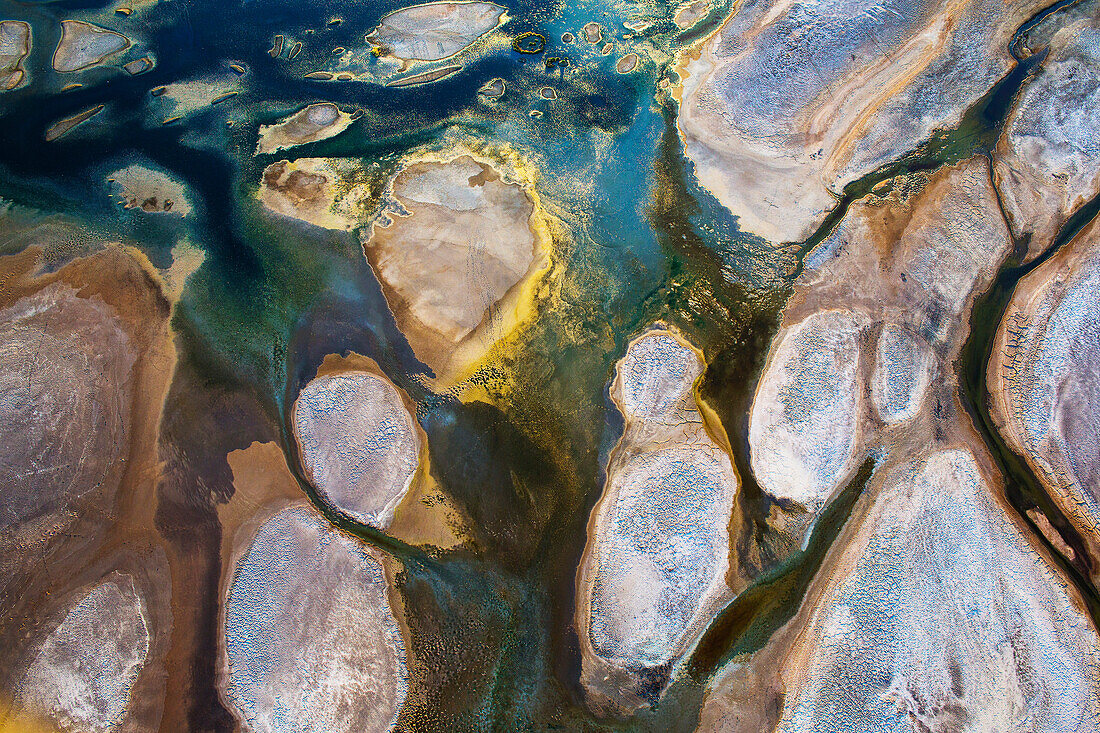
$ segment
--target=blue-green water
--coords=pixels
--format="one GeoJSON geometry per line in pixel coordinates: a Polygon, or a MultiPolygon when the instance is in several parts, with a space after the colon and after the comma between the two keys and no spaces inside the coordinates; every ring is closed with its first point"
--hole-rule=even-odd
{"type": "MultiPolygon", "coordinates": [[[[189,281],[173,321],[182,347],[180,387],[169,397],[168,411],[208,410],[217,431],[190,434],[182,417],[173,429],[198,473],[212,466],[194,512],[161,511],[163,526],[182,533],[216,524],[214,504],[233,492],[223,464],[226,452],[280,436],[296,474],[297,458],[285,428],[287,408],[327,354],[354,351],[370,357],[417,402],[417,417],[429,440],[432,475],[475,524],[476,548],[447,552],[410,547],[322,510],[343,527],[401,557],[406,568],[398,583],[412,637],[411,696],[399,723],[407,730],[692,730],[705,677],[730,650],[749,646],[790,612],[843,514],[821,524],[821,542],[725,615],[700,648],[696,677],[684,680],[658,705],[625,722],[595,719],[581,703],[573,585],[590,510],[600,493],[602,465],[621,428],[605,396],[614,365],[632,335],[659,318],[679,326],[703,351],[710,365],[702,390],[726,424],[746,487],[741,502],[757,502],[743,444],[748,401],[801,254],[741,234],[734,217],[697,186],[679,147],[667,85],[678,44],[697,38],[724,17],[727,6],[717,3],[703,25],[681,35],[664,3],[505,2],[510,20],[496,33],[506,39],[531,31],[548,39],[541,54],[520,54],[504,42],[466,59],[462,71],[433,84],[396,89],[365,82],[330,83],[302,79],[304,71],[322,66],[333,46],[361,47],[363,35],[399,3],[166,0],[125,18],[90,2],[24,4],[0,0],[0,17],[24,19],[33,25],[35,47],[26,64],[32,83],[0,98],[0,197],[41,212],[65,214],[102,234],[141,247],[160,268],[170,264],[172,247],[185,240],[205,251],[205,262],[189,281]],[[434,393],[388,307],[355,234],[325,230],[268,214],[253,196],[265,166],[283,157],[344,157],[359,160],[382,181],[404,154],[483,142],[513,149],[538,171],[537,193],[560,222],[553,244],[562,297],[542,305],[520,348],[501,365],[515,387],[491,404],[434,393]],[[48,67],[61,20],[103,10],[92,19],[125,33],[156,54],[157,67],[141,76],[91,71],[84,88],[60,93],[48,67]],[[156,166],[186,183],[196,211],[192,218],[155,218],[123,210],[105,194],[104,178],[133,162],[156,166]],[[345,134],[270,156],[252,156],[258,128],[320,99],[366,112],[345,134]],[[165,112],[149,91],[157,86],[227,74],[230,62],[247,68],[234,99],[186,114],[176,125],[160,125],[165,112]],[[57,142],[42,138],[48,125],[100,103],[106,110],[57,142]],[[599,21],[615,42],[608,56],[579,38],[569,45],[559,39],[599,21]],[[293,65],[267,55],[273,35],[303,39],[304,53],[293,65]],[[499,76],[508,91],[496,102],[478,96],[478,87],[499,76]],[[616,74],[615,61],[629,50],[641,54],[639,70],[616,74]],[[557,101],[531,101],[544,85],[556,89],[557,101]],[[649,17],[651,26],[637,35],[622,24],[649,17]]],[[[187,701],[192,727],[220,729],[229,724],[212,679],[216,614],[210,611],[200,631],[195,699],[187,701]]],[[[909,162],[917,168],[960,155],[947,144],[909,162]]],[[[855,186],[852,196],[893,172],[884,172],[855,186]]]]}

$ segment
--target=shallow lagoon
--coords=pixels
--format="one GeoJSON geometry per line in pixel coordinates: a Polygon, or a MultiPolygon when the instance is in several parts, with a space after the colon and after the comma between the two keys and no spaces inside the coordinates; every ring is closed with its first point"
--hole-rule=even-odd
{"type": "MultiPolygon", "coordinates": [[[[432,74],[431,58],[395,72],[365,38],[398,3],[166,1],[125,4],[130,14],[86,1],[22,5],[0,0],[0,17],[29,22],[33,40],[24,84],[0,96],[0,195],[6,203],[0,254],[15,255],[43,243],[40,272],[53,272],[115,240],[139,251],[170,308],[176,361],[151,450],[162,466],[140,496],[155,510],[139,515],[123,495],[112,514],[135,526],[169,559],[174,643],[156,652],[149,674],[164,669],[169,685],[145,729],[231,729],[236,719],[218,665],[232,555],[262,499],[246,506],[225,456],[258,443],[278,445],[285,463],[277,466],[332,524],[386,557],[407,653],[408,689],[396,725],[403,730],[694,730],[714,674],[735,654],[766,653],[768,636],[794,616],[867,480],[853,465],[812,531],[803,508],[765,494],[753,476],[747,421],[759,378],[806,254],[831,231],[850,203],[901,174],[938,168],[992,148],[1015,90],[1029,80],[1021,66],[950,129],[852,186],[806,242],[772,243],[740,231],[737,217],[698,184],[677,132],[677,58],[718,28],[732,8],[718,1],[686,30],[673,21],[677,8],[655,3],[503,2],[503,23],[444,61],[462,68],[428,84],[385,86],[396,75],[432,74]],[[624,429],[608,391],[629,341],[655,322],[666,322],[702,353],[708,369],[693,389],[718,425],[742,484],[729,520],[732,602],[678,669],[640,669],[647,705],[623,718],[590,705],[580,681],[581,655],[574,621],[577,575],[611,454],[624,429]],[[534,197],[550,244],[547,271],[514,287],[514,316],[465,367],[439,375],[417,358],[393,311],[394,302],[364,256],[362,233],[381,218],[404,215],[386,202],[389,181],[411,158],[447,158],[457,152],[486,158],[534,197]],[[311,485],[289,425],[299,393],[331,355],[362,355],[405,396],[428,445],[390,532],[356,522],[311,485]],[[324,228],[268,211],[255,194],[268,165],[298,158],[341,160],[347,177],[336,186],[337,197],[358,186],[358,219],[351,232],[324,228]],[[62,19],[84,20],[123,33],[134,45],[104,63],[62,78],[49,70],[62,19]],[[189,215],[169,218],[119,204],[108,178],[129,166],[145,166],[186,189],[189,215]],[[258,131],[321,101],[334,104],[352,123],[336,135],[256,155],[258,131]],[[46,129],[101,104],[102,111],[48,142],[46,129]],[[442,521],[460,541],[447,549],[420,540],[442,521]],[[118,67],[151,53],[154,67],[135,77],[118,67]],[[536,53],[516,40],[526,32],[546,41],[536,53]],[[478,92],[492,79],[502,79],[503,95],[478,92]],[[244,517],[229,538],[228,510],[244,517]],[[589,42],[585,24],[599,23],[599,41],[589,42]]],[[[1075,594],[1096,598],[1069,559],[1057,556],[1075,594]]],[[[64,588],[89,582],[74,560],[73,569],[41,582],[64,588]]],[[[47,601],[18,612],[47,618],[47,601]]],[[[0,635],[20,621],[5,607],[0,635]]]]}

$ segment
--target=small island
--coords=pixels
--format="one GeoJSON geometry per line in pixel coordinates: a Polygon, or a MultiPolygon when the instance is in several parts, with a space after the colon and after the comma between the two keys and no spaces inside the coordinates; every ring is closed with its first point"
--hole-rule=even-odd
{"type": "Polygon", "coordinates": [[[490,163],[465,155],[446,162],[410,162],[394,178],[391,189],[394,205],[407,212],[377,220],[364,235],[364,250],[401,329],[420,361],[443,373],[484,352],[509,326],[515,307],[504,302],[510,295],[517,296],[520,284],[546,265],[543,236],[535,236],[541,215],[528,191],[520,184],[507,182],[490,163]]]}
{"type": "Polygon", "coordinates": [[[294,114],[274,124],[261,126],[255,154],[267,154],[293,147],[330,138],[339,134],[348,128],[354,120],[353,116],[340,110],[336,104],[325,102],[311,104],[294,114]]]}
{"type": "Polygon", "coordinates": [[[27,77],[22,63],[30,53],[32,43],[31,26],[24,21],[5,20],[0,22],[0,91],[6,91],[14,89],[23,83],[27,77]]]}
{"type": "Polygon", "coordinates": [[[457,54],[500,25],[505,17],[505,8],[492,2],[475,1],[471,2],[435,2],[407,7],[392,12],[382,18],[378,27],[365,36],[380,55],[390,56],[400,61],[438,61],[457,54]]]}
{"type": "Polygon", "coordinates": [[[52,59],[52,66],[57,72],[68,73],[78,71],[102,64],[105,60],[131,47],[131,40],[120,33],[88,23],[80,21],[67,20],[62,22],[62,35],[52,59]]]}
{"type": "Polygon", "coordinates": [[[626,424],[623,435],[608,461],[605,489],[589,520],[589,536],[577,577],[578,596],[576,616],[582,651],[581,681],[591,706],[606,713],[631,712],[650,700],[652,687],[662,690],[677,662],[690,650],[718,610],[733,596],[726,582],[730,549],[729,526],[740,481],[728,453],[711,435],[725,436],[720,424],[710,418],[693,390],[704,368],[700,354],[678,335],[659,324],[630,343],[611,389],[611,397],[626,424]]]}

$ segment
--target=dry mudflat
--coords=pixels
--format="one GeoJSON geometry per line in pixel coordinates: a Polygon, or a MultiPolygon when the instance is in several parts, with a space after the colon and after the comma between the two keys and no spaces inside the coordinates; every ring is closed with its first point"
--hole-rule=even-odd
{"type": "Polygon", "coordinates": [[[23,62],[30,53],[32,45],[32,34],[31,27],[27,22],[11,20],[2,20],[0,24],[0,91],[6,91],[14,89],[22,84],[26,79],[26,72],[23,66],[23,62]]]}
{"type": "Polygon", "coordinates": [[[721,428],[698,402],[693,386],[705,367],[699,354],[680,336],[659,325],[633,340],[618,366],[610,394],[625,422],[624,434],[609,459],[605,489],[589,520],[589,537],[578,573],[577,620],[582,652],[581,680],[590,706],[608,713],[629,713],[660,695],[679,661],[691,649],[716,612],[732,595],[726,581],[730,550],[729,522],[740,482],[725,446],[721,428]]]}
{"type": "Polygon", "coordinates": [[[1040,0],[1005,3],[887,0],[806,4],[762,1],[740,3],[719,30],[682,54],[678,128],[698,181],[739,219],[741,228],[775,243],[803,241],[820,226],[846,185],[917,148],[938,130],[956,127],[964,112],[1008,72],[1014,62],[1007,47],[1015,31],[1045,4],[1040,0]]]}
{"type": "Polygon", "coordinates": [[[65,73],[79,71],[101,64],[109,58],[127,49],[132,45],[130,39],[120,33],[92,24],[81,21],[67,20],[62,22],[62,36],[54,53],[52,63],[54,70],[65,73]]]}

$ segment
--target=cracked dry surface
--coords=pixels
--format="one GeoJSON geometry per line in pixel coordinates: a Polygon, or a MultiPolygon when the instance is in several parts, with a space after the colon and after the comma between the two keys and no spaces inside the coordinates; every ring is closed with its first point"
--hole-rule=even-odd
{"type": "Polygon", "coordinates": [[[1094,559],[1100,558],[1100,455],[1096,439],[1100,416],[1100,382],[1097,377],[1100,360],[1100,330],[1096,327],[1100,311],[1100,227],[1094,222],[1050,259],[1021,281],[1003,318],[988,367],[987,383],[992,400],[991,412],[1009,446],[1024,455],[1056,502],[1082,535],[1094,559]]]}
{"type": "Polygon", "coordinates": [[[660,693],[670,670],[698,638],[718,608],[732,596],[724,578],[729,568],[729,523],[739,480],[726,450],[712,438],[692,387],[704,368],[699,355],[677,335],[658,327],[633,340],[619,365],[611,395],[626,421],[624,433],[609,461],[605,490],[589,522],[589,539],[579,573],[578,615],[583,655],[582,680],[593,706],[631,710],[660,693]]]}
{"type": "Polygon", "coordinates": [[[40,644],[17,689],[17,698],[25,709],[53,721],[65,732],[122,730],[132,691],[149,653],[150,637],[144,602],[129,575],[116,573],[84,594],[67,612],[62,621],[40,644]]]}
{"type": "Polygon", "coordinates": [[[278,733],[307,730],[354,733],[373,733],[391,729],[408,691],[405,644],[391,608],[391,593],[378,551],[332,528],[314,508],[301,501],[286,507],[264,522],[240,551],[223,610],[223,692],[245,730],[261,733],[278,733]]]}
{"type": "Polygon", "coordinates": [[[955,448],[936,452],[897,467],[884,477],[856,535],[843,547],[797,647],[788,655],[781,672],[788,695],[777,731],[784,733],[911,731],[958,732],[1021,731],[1070,733],[1095,730],[1100,718],[1100,639],[1076,597],[1054,566],[1040,555],[990,495],[990,489],[970,450],[955,448]]]}
{"type": "Polygon", "coordinates": [[[294,405],[292,421],[303,464],[309,477],[325,499],[342,512],[362,522],[381,529],[387,528],[418,467],[420,440],[412,419],[395,387],[383,378],[367,372],[348,371],[316,377],[302,389],[294,405]]]}
{"type": "Polygon", "coordinates": [[[1018,27],[1046,3],[1036,0],[1018,0],[1006,3],[896,0],[793,3],[786,0],[749,0],[738,4],[723,26],[684,58],[679,96],[682,102],[677,122],[687,156],[693,163],[698,182],[739,218],[741,228],[775,242],[803,241],[820,226],[845,185],[910,152],[937,130],[956,126],[964,112],[1012,68],[1007,44],[1018,27]]]}
{"type": "Polygon", "coordinates": [[[471,344],[475,352],[483,352],[506,330],[509,307],[504,299],[541,266],[540,245],[533,228],[534,202],[522,185],[505,181],[495,169],[466,155],[447,162],[412,162],[400,171],[392,182],[392,198],[397,212],[375,223],[364,237],[364,251],[383,288],[397,322],[418,358],[438,372],[446,372],[460,350],[455,347],[471,344]]]}
{"type": "Polygon", "coordinates": [[[130,374],[136,358],[130,340],[112,308],[98,298],[80,298],[72,287],[58,282],[0,311],[0,440],[6,446],[0,476],[6,488],[0,531],[66,508],[69,503],[93,491],[100,491],[110,500],[119,480],[117,462],[129,442],[130,374]]]}
{"type": "Polygon", "coordinates": [[[894,180],[892,191],[856,200],[836,229],[811,252],[784,315],[785,324],[767,361],[750,412],[749,444],[753,469],[762,488],[776,498],[793,501],[816,513],[851,475],[868,450],[887,448],[896,440],[911,441],[904,433],[927,429],[909,424],[930,404],[950,393],[950,381],[939,390],[931,390],[934,380],[956,356],[967,334],[965,319],[975,294],[988,285],[997,266],[1010,251],[1009,235],[998,208],[986,160],[977,157],[927,177],[918,175],[894,180]]]}
{"type": "Polygon", "coordinates": [[[994,152],[995,171],[1009,223],[1017,236],[1029,236],[1028,260],[1046,250],[1068,218],[1100,192],[1100,2],[1082,2],[1051,16],[1030,34],[1045,46],[1047,55],[1035,79],[1024,88],[994,152]]]}

